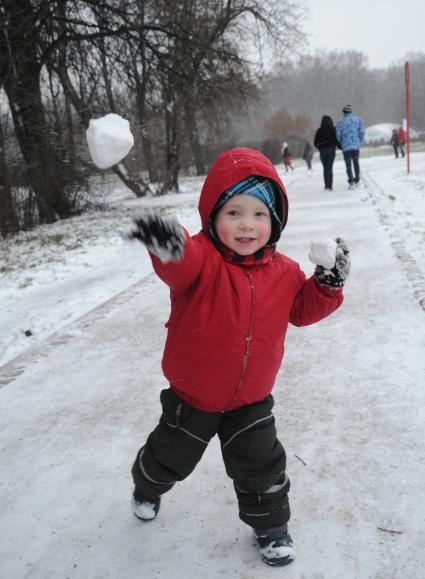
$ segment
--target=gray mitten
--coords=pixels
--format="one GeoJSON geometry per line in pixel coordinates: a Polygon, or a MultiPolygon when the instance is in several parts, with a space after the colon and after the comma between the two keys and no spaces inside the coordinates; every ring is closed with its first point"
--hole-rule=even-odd
{"type": "Polygon", "coordinates": [[[149,252],[159,258],[161,262],[166,263],[173,261],[178,261],[182,258],[184,251],[185,235],[183,230],[175,218],[170,218],[164,219],[156,214],[148,214],[134,220],[136,227],[128,236],[129,239],[136,239],[140,241],[145,245],[149,252]]]}
{"type": "Polygon", "coordinates": [[[335,240],[337,244],[336,251],[336,259],[334,267],[331,269],[326,269],[320,265],[316,266],[314,275],[319,283],[330,288],[337,289],[343,287],[348,276],[350,269],[351,260],[350,259],[350,251],[342,238],[336,238],[335,240]]]}

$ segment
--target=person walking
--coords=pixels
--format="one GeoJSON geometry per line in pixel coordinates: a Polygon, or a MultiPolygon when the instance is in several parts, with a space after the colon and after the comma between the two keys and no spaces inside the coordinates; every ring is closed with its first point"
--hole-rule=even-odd
{"type": "Polygon", "coordinates": [[[403,158],[405,157],[405,153],[404,149],[405,143],[405,132],[402,127],[403,126],[399,126],[397,134],[398,138],[398,144],[399,150],[403,158]]]}
{"type": "Polygon", "coordinates": [[[344,117],[337,122],[336,127],[336,137],[342,149],[346,166],[346,170],[348,179],[349,189],[353,189],[360,182],[360,166],[359,162],[360,148],[363,142],[365,134],[365,129],[363,121],[360,117],[353,114],[351,105],[346,105],[342,110],[344,117]]]}
{"type": "Polygon", "coordinates": [[[325,187],[326,190],[333,190],[333,165],[337,147],[340,148],[339,144],[336,137],[336,130],[332,118],[326,114],[322,118],[320,127],[316,131],[314,139],[314,145],[319,151],[320,157],[323,167],[323,172],[325,187]]]}
{"type": "Polygon", "coordinates": [[[391,138],[390,142],[393,147],[395,158],[398,158],[399,154],[398,152],[399,148],[398,131],[395,127],[392,132],[391,138]]]}
{"type": "Polygon", "coordinates": [[[289,149],[288,144],[287,142],[284,142],[281,150],[283,161],[285,167],[285,171],[288,172],[288,168],[289,168],[294,171],[294,168],[292,164],[292,154],[289,149]]]}
{"type": "Polygon", "coordinates": [[[308,140],[305,140],[304,145],[303,155],[303,159],[306,163],[309,170],[313,169],[312,168],[313,149],[312,146],[308,140]]]}

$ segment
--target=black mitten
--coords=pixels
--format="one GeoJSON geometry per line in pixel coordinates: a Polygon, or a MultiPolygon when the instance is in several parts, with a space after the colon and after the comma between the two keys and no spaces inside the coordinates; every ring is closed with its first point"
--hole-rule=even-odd
{"type": "Polygon", "coordinates": [[[164,219],[156,214],[148,214],[134,220],[136,227],[128,236],[129,239],[136,239],[142,242],[150,252],[159,258],[161,262],[166,263],[172,261],[178,261],[183,257],[185,238],[184,231],[175,218],[170,218],[164,219]]]}
{"type": "Polygon", "coordinates": [[[336,238],[337,245],[336,252],[336,259],[335,266],[331,269],[326,269],[320,265],[316,266],[314,275],[320,284],[336,289],[343,287],[348,276],[351,262],[349,249],[342,238],[336,238]]]}

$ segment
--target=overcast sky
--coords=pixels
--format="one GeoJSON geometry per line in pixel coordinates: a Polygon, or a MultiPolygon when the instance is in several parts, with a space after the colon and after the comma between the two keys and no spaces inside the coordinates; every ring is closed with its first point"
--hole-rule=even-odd
{"type": "Polygon", "coordinates": [[[404,57],[408,51],[425,52],[425,0],[356,0],[352,1],[334,0],[308,0],[307,3],[310,7],[310,15],[306,22],[305,29],[308,34],[311,49],[319,48],[345,50],[354,49],[368,55],[370,67],[384,68],[404,57]]]}

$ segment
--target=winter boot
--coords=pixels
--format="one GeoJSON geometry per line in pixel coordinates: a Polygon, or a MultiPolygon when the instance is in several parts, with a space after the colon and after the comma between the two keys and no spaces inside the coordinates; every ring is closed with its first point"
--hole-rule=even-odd
{"type": "Polygon", "coordinates": [[[154,497],[143,497],[135,490],[132,497],[132,510],[135,516],[139,519],[145,521],[149,521],[155,518],[159,510],[161,500],[160,496],[154,497]]]}
{"type": "Polygon", "coordinates": [[[293,543],[286,524],[266,529],[253,529],[254,533],[260,552],[261,557],[264,562],[272,566],[283,566],[292,562],[295,558],[295,550],[293,546],[293,543]]]}

